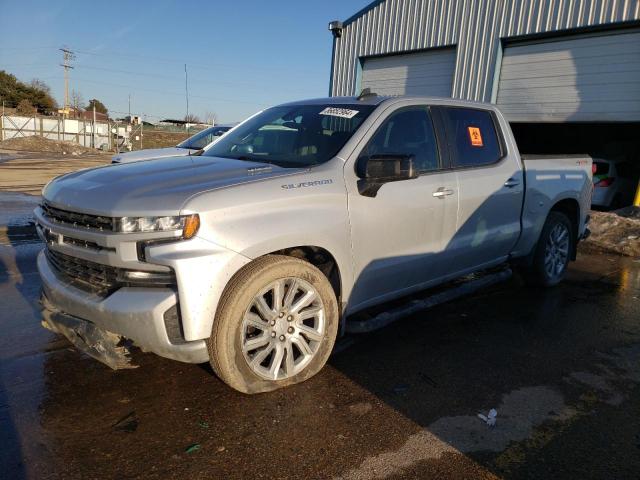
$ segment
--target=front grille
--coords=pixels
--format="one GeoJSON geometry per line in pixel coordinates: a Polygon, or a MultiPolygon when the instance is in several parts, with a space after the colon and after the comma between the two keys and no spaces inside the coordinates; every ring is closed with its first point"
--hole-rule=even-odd
{"type": "Polygon", "coordinates": [[[80,259],[48,249],[46,251],[47,258],[52,267],[59,273],[66,277],[70,282],[84,290],[100,294],[107,295],[118,288],[118,268],[80,259]]]}
{"type": "Polygon", "coordinates": [[[89,241],[81,239],[71,237],[64,235],[62,237],[62,242],[66,244],[91,250],[100,251],[108,251],[115,252],[115,248],[111,247],[103,247],[94,242],[89,241]]]}
{"type": "Polygon", "coordinates": [[[103,231],[115,231],[115,219],[111,217],[102,216],[73,212],[53,207],[44,201],[41,206],[44,216],[55,223],[76,227],[92,229],[103,231]]]}
{"type": "Polygon", "coordinates": [[[49,262],[56,272],[62,276],[73,285],[83,290],[103,296],[107,296],[122,287],[141,287],[174,286],[176,282],[173,271],[161,272],[144,272],[105,265],[64,254],[47,248],[46,255],[49,262]],[[138,275],[140,278],[129,278],[131,274],[138,275]]]}

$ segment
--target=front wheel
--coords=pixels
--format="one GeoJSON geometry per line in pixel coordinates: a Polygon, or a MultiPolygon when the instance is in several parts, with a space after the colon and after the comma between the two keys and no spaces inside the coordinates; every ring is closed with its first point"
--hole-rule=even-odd
{"type": "Polygon", "coordinates": [[[565,214],[560,212],[550,212],[546,220],[537,244],[532,265],[526,273],[527,280],[533,284],[547,287],[556,285],[564,278],[575,243],[571,221],[565,214]]]}
{"type": "Polygon", "coordinates": [[[325,364],[332,350],[338,330],[338,309],[335,295],[330,283],[324,274],[314,266],[300,259],[276,255],[267,255],[249,264],[234,276],[224,293],[214,323],[212,335],[207,341],[211,365],[218,376],[234,389],[250,394],[269,391],[304,381],[317,373],[325,364]]]}

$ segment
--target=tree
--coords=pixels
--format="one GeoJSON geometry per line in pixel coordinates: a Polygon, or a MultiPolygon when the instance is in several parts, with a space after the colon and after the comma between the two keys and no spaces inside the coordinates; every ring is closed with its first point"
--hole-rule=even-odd
{"type": "Polygon", "coordinates": [[[23,100],[27,100],[31,106],[36,108],[38,112],[43,113],[55,111],[57,108],[57,104],[50,93],[50,88],[43,81],[36,79],[32,80],[31,84],[27,84],[18,80],[14,75],[10,74],[3,70],[0,70],[0,97],[9,105],[16,106],[23,100]]]}
{"type": "Polygon", "coordinates": [[[99,113],[102,113],[106,115],[108,114],[108,110],[104,104],[100,101],[94,98],[90,100],[85,108],[85,110],[92,112],[95,105],[95,111],[99,113]]]}
{"type": "Polygon", "coordinates": [[[49,86],[43,81],[39,79],[35,78],[33,79],[32,79],[30,83],[30,87],[36,90],[39,90],[49,95],[51,94],[51,90],[49,86]]]}
{"type": "Polygon", "coordinates": [[[188,123],[200,123],[200,120],[198,116],[192,113],[184,116],[184,121],[188,123]]]}
{"type": "Polygon", "coordinates": [[[79,111],[82,109],[82,104],[84,104],[84,100],[82,94],[74,89],[71,93],[70,96],[70,105],[74,110],[79,111]]]}
{"type": "Polygon", "coordinates": [[[16,108],[16,112],[21,115],[26,115],[31,116],[35,114],[36,113],[36,109],[31,103],[28,99],[22,99],[18,104],[16,108]]]}
{"type": "Polygon", "coordinates": [[[218,122],[218,117],[216,113],[211,111],[206,111],[204,115],[205,123],[209,124],[210,125],[214,125],[218,122]]]}

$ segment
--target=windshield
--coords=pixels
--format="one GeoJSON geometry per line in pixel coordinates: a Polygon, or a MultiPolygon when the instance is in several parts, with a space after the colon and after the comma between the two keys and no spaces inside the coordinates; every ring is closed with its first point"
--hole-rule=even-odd
{"type": "Polygon", "coordinates": [[[219,126],[215,126],[206,129],[190,137],[177,145],[178,148],[185,148],[198,150],[203,148],[230,129],[232,127],[219,126]]]}
{"type": "Polygon", "coordinates": [[[297,105],[273,107],[258,114],[236,128],[209,148],[204,155],[276,164],[283,167],[305,167],[323,163],[334,157],[361,124],[377,106],[371,105],[348,104],[350,105],[320,104],[318,105],[297,105]]]}

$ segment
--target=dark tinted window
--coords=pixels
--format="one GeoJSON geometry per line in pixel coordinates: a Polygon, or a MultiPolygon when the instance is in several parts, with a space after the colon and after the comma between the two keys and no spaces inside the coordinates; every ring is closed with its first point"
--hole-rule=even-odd
{"type": "Polygon", "coordinates": [[[609,163],[605,162],[601,162],[595,161],[597,162],[593,162],[595,166],[595,170],[594,175],[605,175],[609,173],[610,166],[609,163]]]}
{"type": "Polygon", "coordinates": [[[620,177],[625,178],[629,178],[629,179],[633,178],[633,168],[631,164],[627,162],[620,162],[615,165],[617,175],[620,177]]]}
{"type": "Polygon", "coordinates": [[[488,111],[464,108],[442,108],[444,124],[447,132],[447,139],[452,156],[453,166],[462,167],[470,167],[491,164],[496,162],[503,156],[492,115],[488,111]]]}
{"type": "Polygon", "coordinates": [[[391,115],[376,132],[363,151],[363,155],[392,154],[415,155],[415,165],[418,171],[423,172],[434,170],[439,167],[436,139],[430,115],[426,107],[412,107],[398,111],[391,115]]]}
{"type": "Polygon", "coordinates": [[[210,127],[190,137],[176,146],[180,148],[197,149],[202,149],[214,140],[230,129],[232,127],[220,126],[215,127],[210,127]]]}

